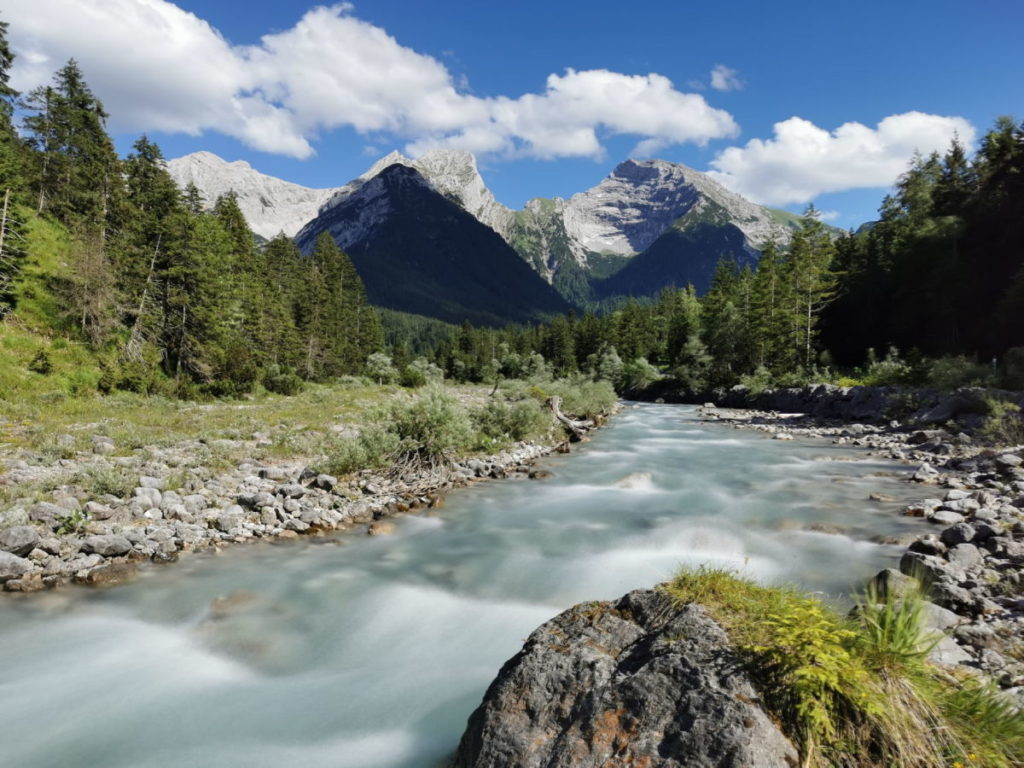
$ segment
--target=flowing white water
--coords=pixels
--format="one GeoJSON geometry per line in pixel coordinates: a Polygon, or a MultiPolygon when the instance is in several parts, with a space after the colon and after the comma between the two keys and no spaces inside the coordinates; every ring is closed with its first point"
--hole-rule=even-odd
{"type": "Polygon", "coordinates": [[[909,500],[912,489],[876,472],[903,472],[903,468],[866,459],[854,449],[766,438],[696,421],[691,407],[646,405],[626,410],[574,455],[545,460],[552,478],[488,483],[453,493],[437,517],[401,517],[396,535],[371,539],[348,534],[325,539],[235,548],[221,555],[197,555],[169,568],[151,568],[134,584],[108,591],[73,590],[0,603],[0,765],[4,768],[402,768],[441,766],[455,748],[466,719],[503,663],[537,625],[577,601],[610,598],[666,579],[682,564],[726,564],[765,581],[785,581],[839,596],[897,558],[902,548],[869,544],[870,536],[908,531],[921,524],[898,515],[899,502],[880,504],[867,500],[872,490],[909,500]]]}

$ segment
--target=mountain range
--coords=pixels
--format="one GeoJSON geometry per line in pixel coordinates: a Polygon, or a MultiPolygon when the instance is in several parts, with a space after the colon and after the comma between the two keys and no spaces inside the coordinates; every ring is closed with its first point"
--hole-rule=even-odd
{"type": "Polygon", "coordinates": [[[394,151],[376,162],[363,175],[335,189],[311,189],[262,174],[244,162],[228,162],[204,151],[169,161],[168,170],[181,187],[193,182],[208,201],[232,189],[253,232],[267,239],[282,232],[308,251],[319,234],[326,231],[351,255],[374,304],[449,320],[489,324],[537,319],[548,314],[617,297],[653,295],[666,286],[693,283],[699,292],[705,290],[722,255],[753,265],[769,240],[785,246],[799,223],[794,215],[754,204],[692,168],[660,160],[626,160],[595,187],[567,198],[537,198],[515,211],[497,201],[480,176],[474,156],[466,151],[434,150],[414,160],[394,151]]]}

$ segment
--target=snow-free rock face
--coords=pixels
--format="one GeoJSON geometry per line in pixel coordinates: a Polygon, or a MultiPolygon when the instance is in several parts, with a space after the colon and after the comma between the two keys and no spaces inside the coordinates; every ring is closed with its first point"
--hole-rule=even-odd
{"type": "Polygon", "coordinates": [[[335,193],[335,189],[312,189],[260,173],[243,161],[228,162],[210,152],[198,152],[168,161],[168,171],[182,190],[190,183],[195,184],[208,204],[212,206],[219,196],[231,191],[236,193],[240,208],[253,232],[268,239],[282,233],[292,237],[309,221],[315,217],[321,205],[335,193]]]}
{"type": "Polygon", "coordinates": [[[576,606],[540,627],[528,638],[522,651],[505,664],[469,721],[454,761],[455,768],[604,768],[608,766],[646,766],[666,768],[789,768],[798,764],[796,750],[758,704],[758,694],[739,665],[722,628],[698,605],[676,606],[664,593],[639,589],[612,603],[587,603],[576,606]]]}
{"type": "Polygon", "coordinates": [[[351,184],[348,193],[338,195],[295,237],[299,248],[308,253],[313,249],[316,239],[326,232],[349,254],[365,285],[371,304],[459,323],[467,320],[478,325],[499,325],[509,322],[534,322],[569,310],[569,305],[523,261],[495,231],[478,220],[413,166],[395,162],[364,181],[351,184]]]}
{"type": "Polygon", "coordinates": [[[774,219],[768,210],[731,192],[705,175],[683,165],[657,160],[639,161],[629,160],[618,165],[608,177],[591,189],[573,196],[566,204],[564,215],[566,232],[587,251],[632,255],[646,250],[678,219],[689,213],[700,214],[708,199],[723,209],[729,221],[741,230],[753,246],[757,247],[772,239],[787,243],[792,231],[774,219]]]}
{"type": "Polygon", "coordinates": [[[334,192],[324,209],[343,203],[353,194],[387,168],[396,164],[414,168],[437,191],[460,206],[482,223],[505,237],[513,216],[512,212],[496,200],[478,172],[475,158],[470,152],[449,150],[433,150],[414,160],[395,151],[380,159],[362,175],[334,192]]]}

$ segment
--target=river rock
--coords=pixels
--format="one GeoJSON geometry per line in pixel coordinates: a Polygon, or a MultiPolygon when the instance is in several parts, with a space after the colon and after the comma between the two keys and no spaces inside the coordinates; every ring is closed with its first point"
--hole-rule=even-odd
{"type": "Polygon", "coordinates": [[[753,768],[788,768],[798,763],[795,749],[757,704],[757,694],[730,648],[725,632],[699,605],[676,607],[668,597],[656,591],[638,590],[612,603],[585,603],[568,610],[533,632],[520,652],[504,666],[469,721],[454,762],[456,768],[496,768],[594,768],[610,766],[753,768]]]}
{"type": "Polygon", "coordinates": [[[32,571],[34,566],[31,561],[25,559],[6,551],[0,551],[0,583],[6,582],[13,579],[18,579],[32,571]]]}
{"type": "Polygon", "coordinates": [[[113,557],[126,554],[132,549],[132,544],[126,537],[121,535],[112,534],[106,535],[87,536],[82,543],[82,550],[88,553],[92,553],[106,557],[113,557]]]}
{"type": "Polygon", "coordinates": [[[17,556],[26,555],[36,548],[40,539],[37,527],[24,525],[8,528],[0,533],[0,549],[17,556]]]}

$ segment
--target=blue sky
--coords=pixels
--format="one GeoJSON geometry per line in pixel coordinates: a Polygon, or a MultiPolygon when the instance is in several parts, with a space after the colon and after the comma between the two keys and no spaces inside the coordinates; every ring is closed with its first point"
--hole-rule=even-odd
{"type": "Polygon", "coordinates": [[[230,160],[244,159],[263,172],[311,186],[337,186],[362,172],[378,156],[396,148],[417,151],[436,145],[477,149],[482,173],[499,200],[516,208],[533,196],[567,196],[591,186],[633,152],[716,171],[720,181],[757,200],[799,212],[811,199],[840,226],[854,226],[874,216],[878,202],[915,147],[945,146],[954,132],[967,139],[985,132],[997,115],[1022,111],[1024,3],[1015,0],[828,3],[816,2],[519,2],[514,4],[381,0],[317,11],[309,3],[226,0],[107,0],[102,5],[68,0],[8,0],[2,13],[19,59],[14,80],[22,89],[45,79],[67,56],[75,56],[112,114],[111,126],[123,151],[142,130],[158,140],[169,158],[204,148],[230,160]],[[725,66],[735,88],[711,88],[711,70],[725,66]],[[635,100],[622,103],[619,93],[633,88],[635,100]]]}

